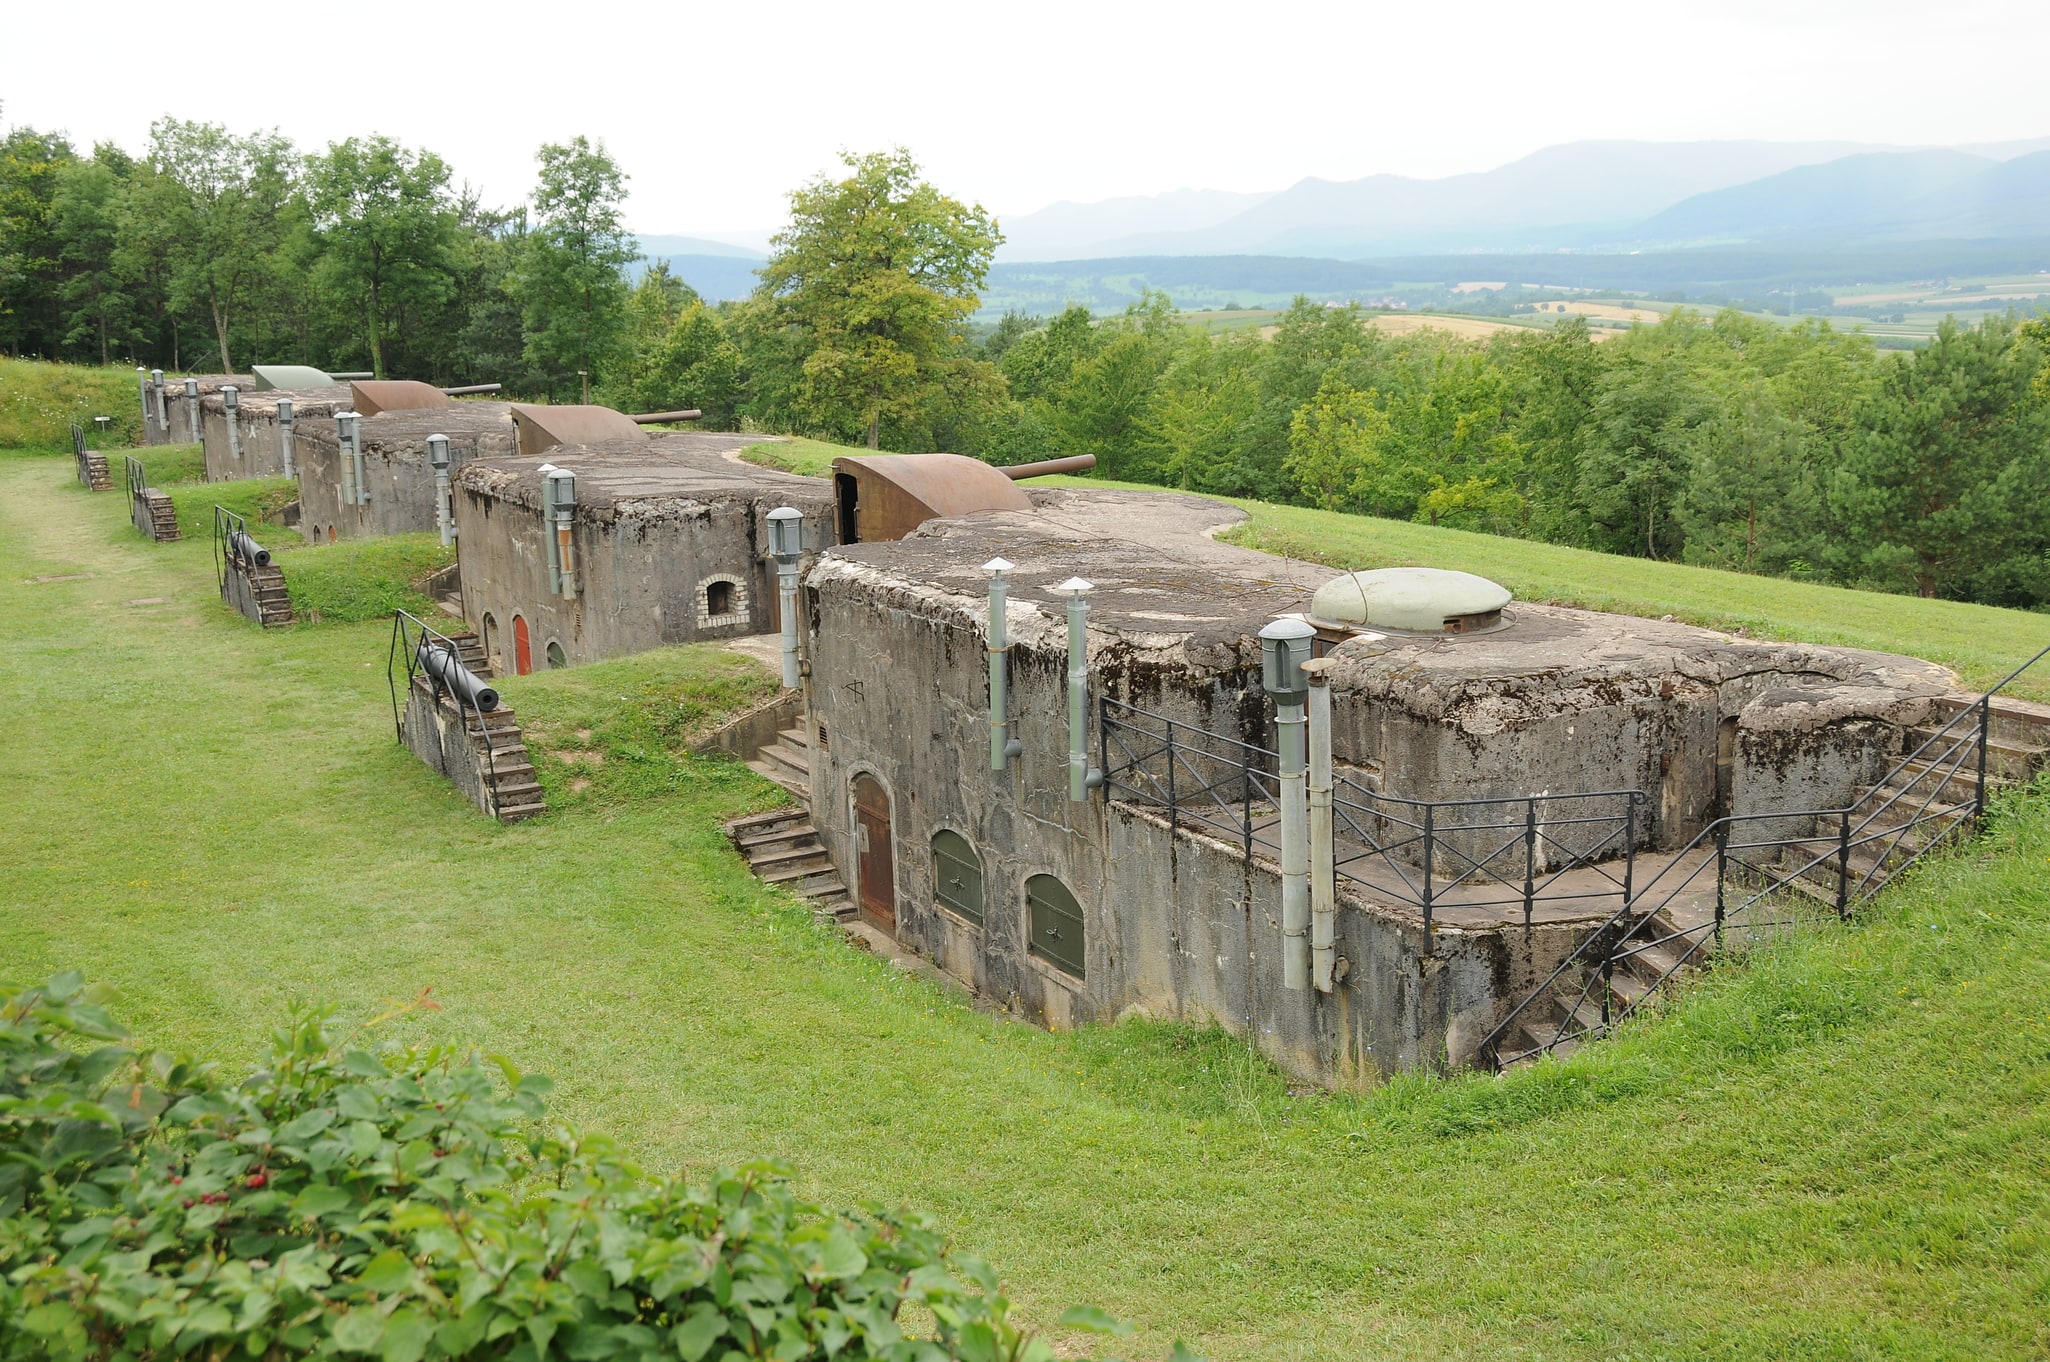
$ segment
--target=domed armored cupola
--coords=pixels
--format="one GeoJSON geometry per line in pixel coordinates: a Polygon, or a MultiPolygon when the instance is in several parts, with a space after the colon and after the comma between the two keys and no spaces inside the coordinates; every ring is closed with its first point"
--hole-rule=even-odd
{"type": "Polygon", "coordinates": [[[1502,613],[1513,597],[1509,591],[1498,584],[1470,573],[1432,568],[1392,568],[1348,573],[1328,581],[1313,595],[1309,613],[1310,623],[1325,629],[1386,631],[1413,634],[1467,634],[1487,632],[1507,627],[1502,613]]]}

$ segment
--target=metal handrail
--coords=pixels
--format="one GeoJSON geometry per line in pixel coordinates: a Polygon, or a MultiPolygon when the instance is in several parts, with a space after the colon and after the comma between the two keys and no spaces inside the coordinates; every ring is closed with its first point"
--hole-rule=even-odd
{"type": "Polygon", "coordinates": [[[131,502],[143,496],[148,490],[148,479],[146,470],[141,461],[132,455],[124,456],[125,471],[128,495],[131,502]]]}
{"type": "MultiPolygon", "coordinates": [[[[404,721],[399,699],[398,669],[403,658],[408,693],[424,671],[437,704],[444,695],[453,700],[466,722],[473,717],[483,741],[486,759],[484,774],[490,796],[491,809],[495,812],[499,804],[497,755],[483,711],[473,698],[462,696],[423,666],[420,653],[429,646],[443,647],[451,658],[461,661],[462,651],[455,641],[402,608],[394,611],[394,626],[387,661],[387,674],[397,739],[404,743],[404,721]]],[[[447,768],[445,745],[441,745],[442,766],[447,768]]],[[[442,744],[438,728],[437,743],[442,744]]]]}

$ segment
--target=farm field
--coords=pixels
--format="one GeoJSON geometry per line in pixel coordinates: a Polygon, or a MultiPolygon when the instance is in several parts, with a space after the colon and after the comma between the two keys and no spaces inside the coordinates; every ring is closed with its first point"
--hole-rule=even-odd
{"type": "MultiPolygon", "coordinates": [[[[682,740],[760,686],[730,653],[696,648],[505,681],[508,698],[554,756],[541,763],[555,813],[512,829],[490,824],[393,741],[381,619],[262,632],[217,603],[204,538],[157,547],[133,534],[121,497],[76,489],[67,458],[0,456],[0,759],[11,800],[0,856],[0,974],[23,980],[71,965],[115,986],[144,1040],[245,1067],[290,998],[326,998],[359,1018],[430,989],[441,1010],[412,1014],[393,1034],[474,1044],[554,1075],[565,1115],[618,1136],[648,1167],[669,1171],[764,1154],[791,1159],[802,1187],[832,1205],[915,1204],[996,1263],[1030,1317],[1046,1323],[1070,1303],[1100,1304],[1137,1325],[1121,1355],[1159,1358],[1177,1335],[1213,1358],[2020,1357],[2050,1350],[2050,1021],[2041,988],[2050,952],[2050,793],[2016,800],[1972,851],[1935,862],[1887,895],[1868,919],[1717,973],[1620,1040],[1507,1080],[1406,1078],[1370,1094],[1296,1094],[1221,1032],[1148,1021],[1055,1036],[986,1015],[847,946],[794,902],[748,877],[717,824],[777,798],[744,767],[680,753],[682,740]]],[[[1898,619],[1896,647],[1944,641],[1943,605],[1898,619]]],[[[1776,628],[1798,627],[1800,600],[1761,590],[1753,612],[1776,628]]],[[[318,547],[286,556],[287,573],[328,563],[318,547]]]]}

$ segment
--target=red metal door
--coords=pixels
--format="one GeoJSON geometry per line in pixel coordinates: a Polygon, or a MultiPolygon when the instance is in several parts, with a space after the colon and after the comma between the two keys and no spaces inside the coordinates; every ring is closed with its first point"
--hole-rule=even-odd
{"type": "Polygon", "coordinates": [[[857,850],[858,898],[863,917],[881,929],[894,935],[895,918],[894,868],[890,808],[887,793],[875,779],[862,774],[854,780],[855,827],[857,850]]]}
{"type": "Polygon", "coordinates": [[[516,675],[528,675],[532,669],[531,645],[528,625],[523,616],[515,615],[514,620],[515,671],[516,675]]]}

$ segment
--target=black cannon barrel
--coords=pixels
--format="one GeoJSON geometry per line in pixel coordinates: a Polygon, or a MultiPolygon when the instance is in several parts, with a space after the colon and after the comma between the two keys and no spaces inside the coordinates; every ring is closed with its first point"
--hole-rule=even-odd
{"type": "Polygon", "coordinates": [[[492,712],[499,704],[499,693],[468,669],[450,649],[424,638],[419,646],[419,659],[422,666],[436,681],[463,700],[474,705],[481,712],[492,712]]]}
{"type": "Polygon", "coordinates": [[[229,548],[237,558],[260,567],[270,565],[273,556],[244,531],[236,530],[229,533],[229,548]]]}
{"type": "Polygon", "coordinates": [[[659,424],[695,420],[702,417],[702,411],[698,409],[687,409],[674,411],[646,413],[632,415],[630,419],[640,425],[659,424]]]}
{"type": "Polygon", "coordinates": [[[448,387],[441,389],[445,394],[453,396],[479,394],[497,392],[503,387],[499,382],[476,384],[448,387]]]}

